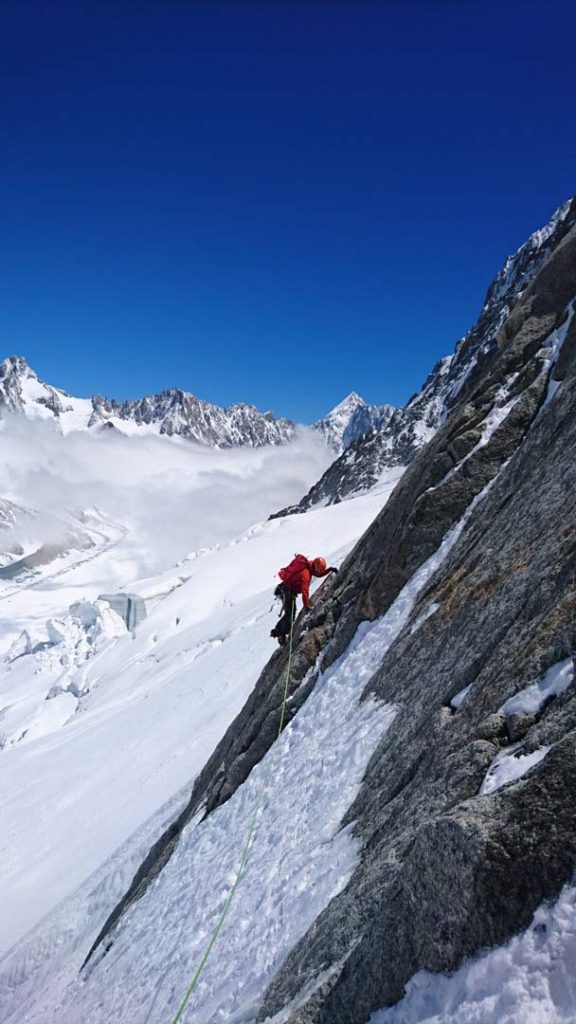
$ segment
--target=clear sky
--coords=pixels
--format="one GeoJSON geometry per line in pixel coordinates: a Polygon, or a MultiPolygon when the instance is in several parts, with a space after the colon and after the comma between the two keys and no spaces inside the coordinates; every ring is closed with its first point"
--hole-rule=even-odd
{"type": "Polygon", "coordinates": [[[411,0],[325,0],[187,0],[3,1],[0,16],[0,355],[23,354],[42,377],[74,393],[132,397],[174,385],[223,405],[240,399],[307,422],[320,415],[354,388],[372,402],[403,403],[474,321],[489,283],[503,261],[576,190],[575,71],[576,6],[573,1],[411,0]]]}

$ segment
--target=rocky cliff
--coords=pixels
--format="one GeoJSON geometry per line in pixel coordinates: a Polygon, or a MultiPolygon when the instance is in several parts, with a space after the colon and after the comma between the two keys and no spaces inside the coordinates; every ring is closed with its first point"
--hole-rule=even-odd
{"type": "MultiPolygon", "coordinates": [[[[572,204],[537,250],[530,248],[496,281],[478,326],[460,345],[455,356],[437,368],[422,394],[443,408],[427,445],[416,453],[387,505],[333,578],[318,591],[311,620],[296,623],[287,720],[299,716],[331,668],[345,662],[361,634],[369,644],[371,627],[380,631],[370,678],[357,677],[358,698],[394,707],[395,717],[374,750],[359,791],[341,826],[351,828],[359,846],[359,859],[344,888],[333,896],[282,962],[246,1020],[264,1020],[275,1015],[291,1024],[363,1024],[376,1009],[398,1003],[410,978],[419,970],[452,971],[465,959],[527,928],[538,905],[557,896],[576,868],[576,696],[573,661],[576,644],[576,315],[576,229],[572,204]],[[562,687],[546,682],[562,677],[562,687]]],[[[104,927],[93,949],[91,984],[103,983],[118,931],[138,941],[140,900],[168,867],[175,874],[185,826],[194,833],[239,790],[272,745],[278,728],[288,653],[278,649],[265,668],[249,700],[194,783],[189,803],[147,855],[127,894],[104,927]]],[[[316,772],[321,768],[310,764],[312,789],[316,772]]]]}

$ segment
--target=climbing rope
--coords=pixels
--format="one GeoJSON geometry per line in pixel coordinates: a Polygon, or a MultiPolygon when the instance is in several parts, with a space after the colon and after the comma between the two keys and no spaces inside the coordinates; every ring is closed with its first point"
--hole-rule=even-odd
{"type": "MultiPolygon", "coordinates": [[[[213,932],[187,990],[171,1023],[178,1024],[182,1017],[188,1003],[197,986],[198,982],[226,919],[246,866],[252,842],[256,829],[258,815],[268,783],[274,758],[270,758],[262,783],[258,792],[253,814],[251,818],[238,869],[234,882],[213,932]]],[[[289,653],[278,732],[274,742],[274,746],[282,733],[284,724],[288,695],[292,656],[293,629],[295,613],[295,604],[293,604],[289,640],[289,653]]]]}

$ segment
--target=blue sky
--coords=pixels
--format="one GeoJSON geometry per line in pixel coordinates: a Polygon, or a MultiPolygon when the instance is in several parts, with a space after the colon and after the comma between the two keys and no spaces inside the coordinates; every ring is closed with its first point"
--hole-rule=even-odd
{"type": "Polygon", "coordinates": [[[176,385],[223,405],[240,399],[309,422],[354,389],[373,402],[403,403],[476,318],[489,282],[505,258],[575,190],[576,148],[573,51],[576,5],[456,0],[254,2],[247,0],[70,3],[5,1],[0,16],[0,355],[23,354],[42,377],[77,394],[105,393],[122,399],[176,385]]]}

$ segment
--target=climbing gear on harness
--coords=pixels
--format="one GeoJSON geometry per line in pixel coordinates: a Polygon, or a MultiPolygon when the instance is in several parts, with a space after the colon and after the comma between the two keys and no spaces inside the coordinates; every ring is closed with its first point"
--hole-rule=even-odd
{"type": "MultiPolygon", "coordinates": [[[[257,796],[254,811],[249,824],[246,840],[243,849],[237,874],[223,909],[211,937],[189,986],[171,1023],[178,1024],[194,991],[226,919],[246,866],[256,829],[258,816],[262,802],[269,780],[275,757],[275,753],[270,758],[257,796]]],[[[289,636],[288,659],[278,731],[274,742],[269,751],[277,747],[277,742],[283,730],[286,712],[291,668],[294,617],[293,613],[289,636]]]]}
{"type": "Polygon", "coordinates": [[[281,615],[276,625],[271,631],[270,636],[278,639],[280,645],[283,646],[290,631],[295,617],[296,595],[285,583],[281,583],[276,589],[276,593],[282,602],[281,615]]]}

